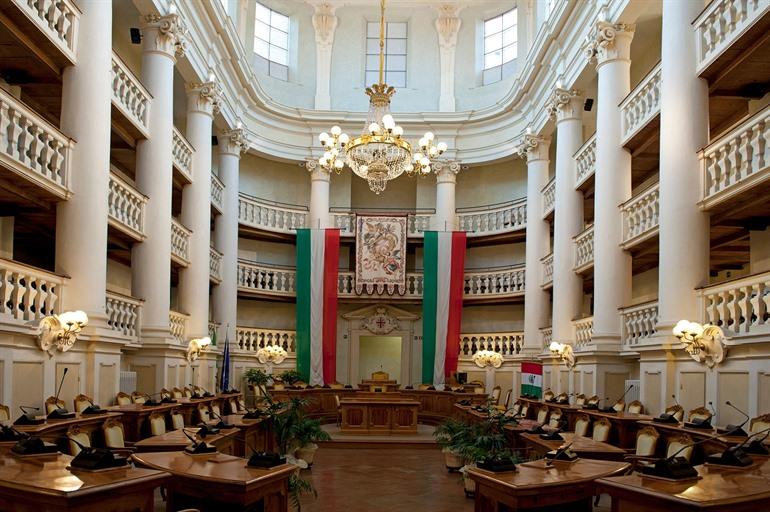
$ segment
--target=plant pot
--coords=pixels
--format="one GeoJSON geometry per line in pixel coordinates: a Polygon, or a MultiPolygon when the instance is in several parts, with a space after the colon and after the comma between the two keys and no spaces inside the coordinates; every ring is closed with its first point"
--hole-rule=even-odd
{"type": "Polygon", "coordinates": [[[314,443],[312,443],[297,449],[295,453],[296,458],[304,460],[308,464],[309,468],[313,463],[315,454],[319,446],[314,443]]]}
{"type": "Polygon", "coordinates": [[[285,389],[285,385],[284,384],[274,383],[273,388],[275,390],[283,390],[285,389]]]}
{"type": "Polygon", "coordinates": [[[447,469],[451,472],[458,471],[464,464],[463,458],[455,453],[448,449],[443,450],[445,458],[445,465],[447,469]]]}
{"type": "Polygon", "coordinates": [[[463,480],[464,490],[466,498],[473,498],[475,494],[475,483],[467,473],[463,473],[463,480]]]}

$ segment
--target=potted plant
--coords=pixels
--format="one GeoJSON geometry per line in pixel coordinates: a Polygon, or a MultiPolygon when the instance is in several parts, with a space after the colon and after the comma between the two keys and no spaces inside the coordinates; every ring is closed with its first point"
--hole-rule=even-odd
{"type": "Polygon", "coordinates": [[[445,457],[445,465],[449,472],[458,471],[464,464],[464,460],[461,454],[457,448],[468,433],[470,427],[468,423],[452,418],[450,418],[439,424],[434,431],[433,435],[436,440],[437,444],[441,447],[445,457]]]}
{"type": "Polygon", "coordinates": [[[320,421],[306,418],[301,416],[294,425],[293,430],[296,446],[295,456],[299,459],[306,461],[308,466],[312,466],[315,454],[318,448],[317,442],[322,441],[327,441],[331,439],[330,435],[324,430],[321,427],[320,421]]]}
{"type": "Polygon", "coordinates": [[[281,373],[277,377],[282,381],[290,386],[294,386],[294,384],[302,380],[302,375],[296,370],[290,369],[292,370],[287,370],[281,373]]]}

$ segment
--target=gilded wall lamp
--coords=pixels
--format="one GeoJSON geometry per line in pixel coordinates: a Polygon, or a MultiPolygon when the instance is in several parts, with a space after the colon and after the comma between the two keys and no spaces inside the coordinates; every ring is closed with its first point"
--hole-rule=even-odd
{"type": "Polygon", "coordinates": [[[680,320],[673,329],[673,334],[679,338],[685,349],[695,361],[706,364],[709,368],[713,368],[717,364],[721,363],[725,358],[727,350],[725,343],[726,338],[722,329],[718,326],[707,324],[702,325],[696,322],[691,322],[687,320],[680,320]]]}
{"type": "Polygon", "coordinates": [[[65,352],[72,348],[77,340],[79,334],[88,322],[88,318],[85,312],[78,310],[44,317],[40,321],[38,328],[38,340],[40,348],[44,351],[48,353],[49,357],[53,356],[53,349],[65,352]]]}
{"type": "Polygon", "coordinates": [[[571,370],[575,365],[575,358],[573,350],[571,345],[554,341],[550,343],[549,349],[553,356],[557,357],[571,370]]]}
{"type": "Polygon", "coordinates": [[[206,336],[206,337],[191,339],[188,344],[187,355],[187,361],[191,363],[197,360],[204,351],[211,345],[211,341],[210,337],[206,336]]]}

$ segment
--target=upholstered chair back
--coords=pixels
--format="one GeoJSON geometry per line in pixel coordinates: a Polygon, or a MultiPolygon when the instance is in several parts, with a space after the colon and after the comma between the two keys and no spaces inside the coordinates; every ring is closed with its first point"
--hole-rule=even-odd
{"type": "Polygon", "coordinates": [[[596,405],[599,403],[600,399],[598,396],[599,395],[594,395],[587,399],[586,404],[589,405],[596,405]]]}
{"type": "Polygon", "coordinates": [[[593,430],[592,439],[598,442],[608,442],[611,428],[611,424],[609,420],[605,418],[599,418],[594,422],[593,426],[593,430]]]}
{"type": "Polygon", "coordinates": [[[5,421],[10,420],[10,410],[8,406],[0,404],[0,421],[5,421]]]}
{"type": "Polygon", "coordinates": [[[688,434],[682,434],[670,439],[667,447],[666,456],[670,457],[682,450],[677,456],[685,458],[688,461],[690,461],[693,453],[693,446],[690,445],[694,442],[688,434]]]}
{"type": "Polygon", "coordinates": [[[161,435],[166,433],[166,421],[165,416],[161,413],[155,412],[150,415],[149,419],[151,434],[155,436],[156,435],[161,435]]]}
{"type": "Polygon", "coordinates": [[[543,394],[543,399],[545,400],[549,400],[553,399],[555,395],[553,391],[550,389],[546,389],[543,394]]]}
{"type": "Polygon", "coordinates": [[[76,441],[84,446],[91,447],[91,439],[89,434],[77,425],[71,427],[67,433],[70,453],[73,457],[80,453],[81,449],[74,441],[76,441]]]}
{"type": "Polygon", "coordinates": [[[526,418],[527,414],[528,414],[529,404],[527,403],[523,403],[523,404],[521,407],[521,416],[525,418],[526,418]]]}
{"type": "Polygon", "coordinates": [[[673,416],[677,421],[682,422],[684,415],[684,409],[680,405],[676,404],[670,406],[666,408],[665,412],[673,416]]]}
{"type": "Polygon", "coordinates": [[[173,399],[172,392],[165,388],[162,388],[160,392],[160,398],[162,399],[167,398],[171,399],[172,397],[173,399]]]}
{"type": "Polygon", "coordinates": [[[128,394],[124,392],[118,392],[116,398],[116,404],[119,405],[129,405],[132,403],[131,396],[128,394]]]}
{"type": "Polygon", "coordinates": [[[547,422],[548,418],[548,408],[546,407],[540,407],[542,408],[538,409],[537,416],[537,422],[543,424],[547,422]]]}
{"type": "Polygon", "coordinates": [[[494,386],[492,390],[490,397],[492,401],[495,405],[499,404],[499,402],[501,394],[501,387],[499,386],[494,386]]]}
{"type": "Polygon", "coordinates": [[[104,422],[102,428],[105,444],[108,448],[125,448],[125,442],[123,425],[120,421],[114,418],[110,418],[104,422]]]}
{"type": "Polygon", "coordinates": [[[628,404],[627,412],[629,413],[638,414],[642,414],[644,409],[643,405],[640,401],[636,400],[635,400],[628,404]]]}
{"type": "Polygon", "coordinates": [[[625,407],[625,402],[622,398],[615,403],[612,407],[616,412],[620,412],[624,411],[625,407]]]}
{"type": "Polygon", "coordinates": [[[91,405],[92,399],[86,395],[82,394],[78,394],[74,399],[74,408],[75,412],[81,412],[91,405]]]}
{"type": "Polygon", "coordinates": [[[522,403],[518,401],[516,401],[512,407],[512,412],[513,414],[517,414],[521,411],[522,407],[522,403]]]}
{"type": "Polygon", "coordinates": [[[193,392],[192,389],[186,386],[183,389],[183,393],[184,397],[190,398],[193,396],[193,392]]]}
{"type": "Polygon", "coordinates": [[[58,401],[54,396],[52,396],[45,400],[45,409],[47,414],[49,414],[55,410],[55,409],[60,408],[64,408],[65,404],[63,400],[59,399],[58,401]],[[57,406],[58,403],[58,407],[57,406]]]}
{"type": "Polygon", "coordinates": [[[172,412],[171,415],[171,420],[173,429],[179,429],[184,428],[184,418],[182,414],[178,412],[172,412]]]}
{"type": "Polygon", "coordinates": [[[218,402],[212,402],[211,406],[211,410],[218,416],[222,415],[221,414],[220,406],[218,402]]]}
{"type": "Polygon", "coordinates": [[[182,398],[185,396],[183,391],[179,388],[175,386],[172,390],[172,397],[175,399],[182,398]]]}
{"type": "Polygon", "coordinates": [[[688,415],[688,421],[691,422],[698,419],[704,421],[711,420],[712,416],[712,412],[708,409],[704,407],[698,407],[698,408],[691,410],[688,415]]]}
{"type": "Polygon", "coordinates": [[[145,403],[147,399],[144,393],[143,393],[136,391],[132,393],[131,398],[133,403],[138,404],[143,404],[145,403]]]}
{"type": "Polygon", "coordinates": [[[198,410],[199,418],[201,422],[209,422],[211,419],[210,411],[208,406],[204,404],[200,404],[198,408],[198,410]]]}
{"type": "Polygon", "coordinates": [[[238,403],[235,397],[230,397],[232,398],[228,398],[227,403],[229,409],[229,413],[232,414],[236,414],[238,411],[238,403]]]}
{"type": "Polygon", "coordinates": [[[581,393],[576,396],[575,405],[580,406],[584,405],[586,402],[586,397],[585,395],[581,393]]]}
{"type": "Polygon", "coordinates": [[[510,388],[506,393],[505,399],[503,404],[506,409],[510,408],[509,407],[512,394],[512,390],[510,388]]]}
{"type": "Polygon", "coordinates": [[[562,417],[562,412],[559,410],[555,410],[551,413],[549,421],[549,426],[555,428],[559,428],[562,417]]]}
{"type": "Polygon", "coordinates": [[[770,413],[758,417],[751,420],[750,425],[750,433],[757,433],[766,429],[770,428],[770,413]]]}
{"type": "Polygon", "coordinates": [[[575,424],[575,435],[580,436],[587,437],[590,426],[590,420],[589,416],[585,414],[582,414],[576,417],[575,424]]]}
{"type": "Polygon", "coordinates": [[[654,455],[659,437],[659,434],[655,428],[649,427],[643,427],[637,434],[635,450],[635,455],[640,456],[650,457],[654,455]]]}

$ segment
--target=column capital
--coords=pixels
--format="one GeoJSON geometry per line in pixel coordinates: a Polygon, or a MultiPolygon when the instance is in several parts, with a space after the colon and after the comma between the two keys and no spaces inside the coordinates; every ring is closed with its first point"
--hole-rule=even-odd
{"type": "Polygon", "coordinates": [[[315,30],[315,38],[317,46],[322,46],[330,48],[333,44],[335,31],[338,23],[338,19],[335,14],[337,6],[327,1],[320,1],[316,2],[311,2],[316,12],[312,15],[312,23],[315,30]]]}
{"type": "Polygon", "coordinates": [[[142,26],[144,46],[143,51],[162,53],[173,59],[184,56],[187,47],[188,31],[185,23],[178,14],[171,14],[163,15],[151,14],[144,16],[142,26]]]}
{"type": "Polygon", "coordinates": [[[556,119],[557,123],[565,120],[576,119],[580,119],[582,115],[582,97],[581,92],[576,89],[569,90],[558,87],[554,90],[546,104],[547,111],[550,117],[556,119]]]}
{"type": "Polygon", "coordinates": [[[620,60],[626,61],[630,60],[630,44],[634,34],[635,28],[635,24],[616,23],[612,23],[604,21],[597,21],[594,25],[586,38],[585,49],[586,57],[591,61],[596,60],[598,66],[611,61],[620,60]]]}
{"type": "Polygon", "coordinates": [[[550,138],[530,134],[526,134],[516,148],[516,153],[522,158],[526,158],[527,162],[541,161],[549,159],[550,138]]]}
{"type": "Polygon", "coordinates": [[[188,112],[198,112],[212,116],[219,112],[222,100],[223,94],[222,88],[217,81],[208,81],[199,83],[194,82],[186,84],[186,89],[188,100],[188,112]]]}
{"type": "Polygon", "coordinates": [[[315,181],[320,180],[330,182],[331,171],[327,169],[320,165],[316,159],[307,159],[304,164],[305,167],[311,176],[311,181],[315,181]]]}
{"type": "Polygon", "coordinates": [[[462,7],[455,4],[446,3],[436,6],[439,15],[434,24],[438,34],[439,44],[442,49],[451,50],[455,49],[457,42],[457,38],[459,30],[462,24],[462,20],[458,16],[462,7]]]}
{"type": "Polygon", "coordinates": [[[245,132],[242,128],[235,128],[237,129],[226,131],[222,131],[218,138],[219,154],[228,154],[236,156],[240,158],[242,152],[246,151],[249,145],[245,132]]]}
{"type": "Polygon", "coordinates": [[[456,177],[461,169],[461,164],[457,161],[436,161],[431,164],[436,174],[436,179],[437,183],[456,183],[456,177]]]}

